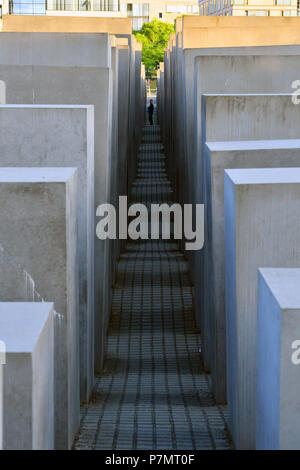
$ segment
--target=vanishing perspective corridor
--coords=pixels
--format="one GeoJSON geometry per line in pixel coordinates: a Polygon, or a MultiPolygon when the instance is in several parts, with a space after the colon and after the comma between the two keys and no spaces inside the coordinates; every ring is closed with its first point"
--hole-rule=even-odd
{"type": "MultiPolygon", "coordinates": [[[[139,241],[128,241],[126,250],[121,256],[117,269],[117,279],[113,292],[113,304],[109,329],[107,355],[104,372],[96,378],[95,392],[90,403],[81,407],[81,426],[74,445],[74,449],[102,449],[107,450],[130,449],[164,450],[171,449],[227,449],[231,447],[226,421],[226,407],[216,405],[209,387],[209,376],[204,372],[201,360],[201,343],[199,331],[195,327],[193,308],[193,290],[189,279],[186,260],[177,243],[172,241],[139,241]]],[[[132,188],[131,201],[148,205],[152,203],[173,202],[173,192],[167,176],[159,125],[145,125],[138,158],[137,177],[132,188]]]]}

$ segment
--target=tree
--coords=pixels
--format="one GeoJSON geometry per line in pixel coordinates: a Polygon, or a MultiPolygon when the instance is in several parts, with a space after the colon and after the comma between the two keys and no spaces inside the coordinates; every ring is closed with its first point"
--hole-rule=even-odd
{"type": "Polygon", "coordinates": [[[169,39],[169,35],[175,32],[174,25],[160,21],[155,19],[148,23],[144,23],[140,31],[132,31],[138,41],[141,42],[143,47],[142,52],[142,61],[145,66],[149,69],[156,69],[159,67],[159,63],[164,61],[164,55],[163,53],[169,39]]]}

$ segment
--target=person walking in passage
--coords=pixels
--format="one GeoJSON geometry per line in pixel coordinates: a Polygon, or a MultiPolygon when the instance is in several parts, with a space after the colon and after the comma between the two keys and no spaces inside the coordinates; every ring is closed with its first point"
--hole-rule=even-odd
{"type": "Polygon", "coordinates": [[[150,104],[147,109],[148,111],[149,117],[149,121],[150,125],[153,125],[153,113],[154,109],[153,100],[150,100],[150,104]]]}

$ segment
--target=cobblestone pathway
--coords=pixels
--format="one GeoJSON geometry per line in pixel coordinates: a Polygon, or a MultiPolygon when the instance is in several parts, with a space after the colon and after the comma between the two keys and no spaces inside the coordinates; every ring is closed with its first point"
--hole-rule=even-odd
{"type": "MultiPolygon", "coordinates": [[[[117,271],[117,280],[113,294],[113,303],[108,342],[108,353],[104,373],[97,378],[94,396],[90,404],[82,407],[80,431],[74,445],[74,449],[139,449],[160,450],[229,449],[230,445],[226,422],[226,408],[216,405],[209,388],[209,377],[204,373],[199,352],[200,346],[200,337],[195,327],[193,312],[193,294],[187,271],[187,264],[176,243],[167,241],[140,241],[128,243],[126,251],[121,256],[117,271]]],[[[145,126],[139,154],[137,178],[133,185],[131,199],[140,203],[171,202],[173,194],[165,169],[165,158],[159,136],[159,126],[145,126]]]]}

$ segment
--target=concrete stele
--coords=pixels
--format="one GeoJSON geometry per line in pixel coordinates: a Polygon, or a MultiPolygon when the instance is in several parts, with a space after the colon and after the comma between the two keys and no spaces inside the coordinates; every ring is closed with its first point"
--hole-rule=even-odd
{"type": "Polygon", "coordinates": [[[300,375],[299,371],[300,345],[300,269],[272,269],[264,268],[259,270],[258,278],[258,307],[257,350],[257,387],[256,410],[256,449],[261,450],[299,450],[300,446],[299,423],[300,395],[300,375]]]}
{"type": "MultiPolygon", "coordinates": [[[[79,352],[78,283],[77,234],[77,168],[10,168],[0,167],[0,215],[2,222],[0,228],[0,236],[1,250],[9,255],[11,260],[26,272],[42,297],[42,300],[54,302],[56,312],[55,317],[55,351],[54,362],[55,398],[55,449],[70,449],[79,426],[79,352]]],[[[12,286],[6,284],[5,265],[0,268],[1,284],[1,299],[5,301],[5,293],[7,289],[11,290],[12,286]]],[[[18,292],[19,287],[16,283],[14,291],[18,292]]]]}
{"type": "MultiPolygon", "coordinates": [[[[1,33],[0,38],[0,78],[6,82],[6,102],[10,104],[15,103],[40,104],[94,104],[95,110],[95,206],[108,202],[110,198],[112,135],[113,77],[111,59],[111,49],[110,38],[108,34],[66,33],[1,33]]],[[[109,305],[110,289],[108,272],[110,256],[108,241],[100,241],[95,235],[95,370],[100,371],[103,365],[105,338],[103,323],[107,321],[109,313],[109,305]]]]}
{"type": "MultiPolygon", "coordinates": [[[[199,308],[195,309],[198,315],[197,322],[201,325],[202,349],[205,363],[211,364],[212,386],[216,399],[222,403],[226,403],[226,332],[225,309],[225,247],[224,224],[224,170],[238,168],[300,167],[300,140],[264,140],[262,141],[206,142],[203,153],[203,203],[206,208],[204,227],[205,227],[205,243],[201,252],[202,262],[201,317],[199,313],[199,308]]],[[[199,279],[195,285],[199,285],[199,279]]]]}
{"type": "Polygon", "coordinates": [[[88,17],[64,16],[46,15],[47,16],[31,15],[3,15],[3,32],[26,32],[59,33],[99,33],[106,32],[110,34],[123,34],[132,35],[132,18],[108,18],[102,17],[98,18],[88,17]]]}
{"type": "Polygon", "coordinates": [[[225,247],[226,307],[227,365],[227,379],[229,426],[235,446],[239,449],[255,449],[256,389],[256,349],[257,327],[257,268],[262,267],[298,267],[300,262],[300,219],[299,215],[300,193],[300,168],[273,168],[271,169],[252,169],[226,170],[224,187],[225,199],[225,247]]]}
{"type": "MultiPolygon", "coordinates": [[[[300,115],[298,107],[293,102],[293,94],[278,94],[224,94],[212,95],[208,94],[202,96],[201,131],[201,141],[203,147],[206,141],[243,141],[263,139],[297,139],[300,122],[300,115]]],[[[202,251],[195,253],[195,301],[197,318],[204,317],[205,312],[202,316],[201,306],[204,295],[202,291],[204,285],[199,281],[204,278],[202,271],[202,251]]],[[[195,185],[201,188],[201,196],[197,203],[203,202],[203,192],[204,178],[202,166],[203,155],[201,146],[201,158],[197,162],[197,180],[195,185]]],[[[211,364],[207,360],[205,364],[206,370],[210,370],[211,364]]]]}
{"type": "Polygon", "coordinates": [[[0,340],[4,342],[6,348],[4,364],[0,365],[0,406],[2,410],[0,424],[2,439],[0,443],[0,450],[54,450],[54,337],[53,304],[44,302],[34,303],[28,303],[0,302],[0,340]]]}
{"type": "MultiPolygon", "coordinates": [[[[80,332],[80,398],[82,402],[88,402],[94,385],[94,236],[95,232],[94,211],[94,106],[48,105],[7,105],[0,107],[0,165],[4,167],[39,167],[77,167],[80,190],[78,194],[78,249],[79,271],[79,310],[80,332]]],[[[13,291],[8,295],[13,296],[13,291]]]]}

